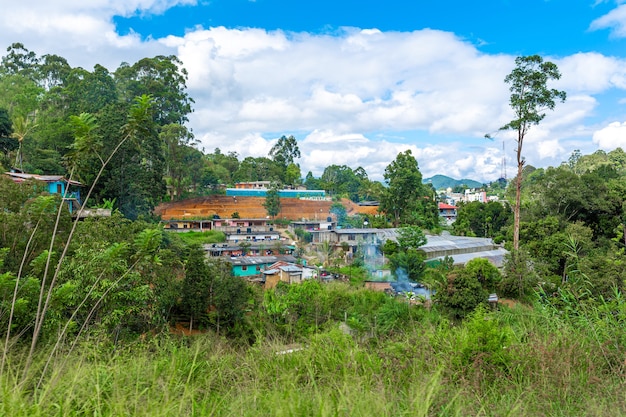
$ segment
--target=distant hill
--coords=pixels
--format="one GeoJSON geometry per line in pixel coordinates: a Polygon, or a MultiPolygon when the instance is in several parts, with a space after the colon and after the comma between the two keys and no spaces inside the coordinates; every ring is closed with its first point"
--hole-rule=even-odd
{"type": "Polygon", "coordinates": [[[431,183],[436,190],[447,189],[448,187],[453,188],[458,185],[465,185],[470,188],[477,188],[482,187],[483,183],[473,180],[467,179],[463,179],[457,180],[447,176],[443,175],[435,175],[434,177],[428,178],[423,179],[423,183],[431,183]]]}

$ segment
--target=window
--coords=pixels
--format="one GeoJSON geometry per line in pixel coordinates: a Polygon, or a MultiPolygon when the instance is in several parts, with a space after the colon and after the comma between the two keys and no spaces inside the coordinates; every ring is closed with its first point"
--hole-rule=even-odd
{"type": "Polygon", "coordinates": [[[261,269],[261,267],[260,266],[256,266],[256,271],[260,271],[261,269]]]}
{"type": "Polygon", "coordinates": [[[356,240],[356,238],[355,234],[349,234],[348,236],[348,240],[352,241],[356,240]]]}
{"type": "Polygon", "coordinates": [[[242,265],[242,271],[247,271],[247,265],[242,265]]]}

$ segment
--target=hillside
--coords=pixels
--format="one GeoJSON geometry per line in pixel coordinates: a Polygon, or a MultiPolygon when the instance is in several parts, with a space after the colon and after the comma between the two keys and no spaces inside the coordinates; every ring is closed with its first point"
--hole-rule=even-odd
{"type": "MultiPolygon", "coordinates": [[[[163,203],[155,208],[155,214],[166,220],[178,218],[193,217],[209,218],[216,215],[222,218],[231,218],[233,213],[237,212],[241,218],[265,218],[267,214],[263,204],[266,198],[260,197],[236,197],[220,195],[209,196],[172,202],[163,203]]],[[[277,217],[292,220],[298,220],[307,219],[311,220],[327,218],[333,201],[302,200],[294,198],[281,198],[281,211],[277,217]]],[[[361,214],[372,215],[377,213],[378,206],[360,206],[347,199],[342,199],[341,202],[349,215],[361,214]]]]}
{"type": "Polygon", "coordinates": [[[474,180],[468,179],[463,179],[457,180],[447,176],[443,175],[436,175],[429,178],[425,178],[422,182],[426,184],[431,183],[436,190],[450,188],[461,185],[465,185],[470,188],[478,188],[482,186],[482,183],[474,180]]]}

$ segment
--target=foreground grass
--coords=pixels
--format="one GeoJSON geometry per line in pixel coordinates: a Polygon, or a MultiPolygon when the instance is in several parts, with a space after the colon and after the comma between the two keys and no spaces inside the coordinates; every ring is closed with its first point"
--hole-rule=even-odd
{"type": "MultiPolygon", "coordinates": [[[[285,346],[276,341],[265,340],[252,347],[241,347],[212,334],[189,338],[160,337],[115,349],[105,344],[87,343],[69,356],[59,355],[53,371],[37,389],[36,366],[26,384],[19,385],[20,353],[12,354],[8,370],[0,378],[0,415],[15,416],[128,416],[431,416],[602,416],[626,414],[626,399],[622,351],[606,345],[597,322],[591,319],[579,326],[539,312],[521,308],[496,314],[480,313],[461,325],[453,325],[433,314],[413,324],[410,329],[384,337],[357,341],[336,328],[314,336],[291,352],[284,354],[285,346]]],[[[42,352],[35,365],[42,366],[46,355],[42,352]]]]}

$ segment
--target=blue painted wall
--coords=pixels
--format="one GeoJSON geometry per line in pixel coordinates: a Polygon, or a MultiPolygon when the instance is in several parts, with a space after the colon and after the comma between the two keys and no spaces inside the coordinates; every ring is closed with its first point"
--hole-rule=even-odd
{"type": "MultiPolygon", "coordinates": [[[[279,196],[282,198],[315,197],[325,197],[325,190],[279,190],[279,196]]],[[[256,197],[265,197],[268,190],[262,189],[248,189],[226,188],[226,196],[256,197]]]]}

